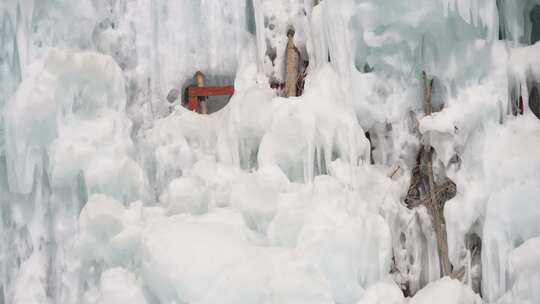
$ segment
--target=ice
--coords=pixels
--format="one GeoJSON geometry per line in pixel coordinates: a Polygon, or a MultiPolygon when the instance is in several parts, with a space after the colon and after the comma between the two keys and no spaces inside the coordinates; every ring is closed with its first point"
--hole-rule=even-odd
{"type": "Polygon", "coordinates": [[[142,290],[133,274],[121,268],[112,268],[102,273],[99,289],[94,293],[89,292],[85,298],[85,303],[102,303],[106,304],[119,303],[131,303],[142,304],[146,303],[142,290]]]}
{"type": "Polygon", "coordinates": [[[390,258],[390,243],[389,232],[381,218],[345,219],[345,215],[340,212],[332,213],[333,209],[329,208],[315,214],[311,215],[299,235],[298,246],[312,263],[319,266],[330,281],[334,296],[334,300],[338,302],[353,302],[357,300],[362,288],[385,277],[389,270],[390,258]],[[367,258],[359,262],[355,257],[362,256],[367,258]]]}
{"type": "Polygon", "coordinates": [[[44,255],[33,255],[21,266],[20,273],[15,284],[16,288],[13,292],[13,303],[47,303],[47,296],[44,289],[42,287],[43,282],[46,280],[45,273],[45,267],[46,263],[44,255]],[[30,290],[26,289],[30,287],[30,290]]]}
{"type": "MultiPolygon", "coordinates": [[[[537,237],[539,232],[531,222],[537,220],[538,212],[536,201],[537,196],[538,166],[538,145],[532,144],[525,150],[521,149],[515,141],[525,141],[536,142],[538,124],[536,119],[529,112],[529,116],[517,121],[511,121],[505,127],[494,123],[482,134],[485,142],[464,155],[471,154],[463,159],[465,166],[467,158],[482,170],[471,170],[472,175],[459,177],[475,183],[476,190],[457,197],[454,201],[447,206],[445,211],[449,226],[455,226],[459,234],[449,233],[450,238],[463,238],[468,230],[482,235],[482,271],[484,294],[489,299],[496,299],[509,289],[510,280],[506,278],[510,275],[509,265],[510,261],[509,257],[513,249],[529,238],[537,237]],[[481,182],[475,180],[475,173],[484,176],[481,182]],[[482,227],[477,226],[480,219],[483,223],[482,227]],[[521,181],[516,183],[516,178],[521,181]]],[[[455,260],[460,251],[456,251],[453,256],[455,260]]]]}
{"type": "Polygon", "coordinates": [[[413,304],[417,304],[430,303],[435,298],[437,298],[439,303],[448,304],[470,303],[479,304],[483,303],[480,297],[467,287],[463,285],[458,281],[446,277],[438,281],[431,283],[412,297],[408,303],[413,304]]]}
{"type": "MultiPolygon", "coordinates": [[[[516,78],[517,81],[526,85],[527,81],[533,81],[538,82],[540,79],[540,71],[538,68],[539,60],[534,54],[538,53],[540,47],[540,43],[535,44],[530,46],[512,50],[510,54],[509,59],[511,63],[511,75],[516,78]]],[[[528,93],[529,91],[525,89],[526,94],[526,98],[528,98],[528,93]]]]}
{"type": "Polygon", "coordinates": [[[194,302],[199,301],[212,286],[230,269],[256,258],[256,248],[250,248],[245,239],[243,231],[243,222],[240,215],[231,211],[224,211],[198,218],[193,218],[183,215],[179,215],[152,221],[142,233],[144,254],[142,268],[145,277],[149,278],[148,283],[161,302],[177,301],[194,302]]]}
{"type": "Polygon", "coordinates": [[[386,282],[382,282],[375,284],[367,289],[362,298],[357,304],[399,304],[404,303],[405,300],[402,292],[399,287],[392,283],[386,282]]]}
{"type": "Polygon", "coordinates": [[[135,203],[127,210],[120,202],[100,194],[98,195],[92,195],[82,211],[79,219],[80,229],[79,237],[76,241],[75,246],[77,253],[83,262],[82,268],[91,267],[90,265],[97,262],[112,266],[123,265],[129,265],[131,259],[137,261],[138,252],[140,245],[141,232],[138,223],[141,219],[141,208],[140,204],[135,203]]]}
{"type": "Polygon", "coordinates": [[[540,79],[538,44],[540,2],[536,0],[503,1],[489,0],[222,0],[165,0],[55,1],[9,0],[0,2],[0,244],[0,303],[342,303],[539,303],[539,236],[540,126],[530,94],[540,79]],[[436,236],[426,206],[409,208],[404,203],[421,145],[434,147],[434,178],[437,185],[449,178],[456,184],[456,196],[445,203],[444,214],[453,278],[441,278],[436,236]],[[236,89],[228,104],[216,113],[201,116],[165,99],[170,89],[182,89],[198,69],[211,80],[224,80],[236,89]],[[285,81],[286,31],[295,28],[294,41],[308,70],[302,95],[285,99],[268,85],[285,81]],[[433,79],[433,115],[424,116],[421,71],[433,79]]]}
{"type": "MultiPolygon", "coordinates": [[[[251,242],[246,229],[248,229],[241,214],[218,211],[198,218],[182,215],[153,221],[143,233],[143,268],[153,291],[160,296],[161,301],[176,299],[187,301],[197,301],[204,298],[203,303],[213,303],[218,295],[225,296],[226,301],[256,299],[256,303],[264,303],[268,298],[279,299],[279,303],[331,303],[332,299],[341,298],[348,301],[356,299],[361,291],[360,286],[346,283],[354,281],[356,276],[364,275],[366,282],[376,280],[384,271],[385,266],[363,264],[354,257],[369,249],[358,244],[374,242],[366,238],[372,234],[371,230],[363,230],[359,223],[345,223],[338,225],[332,222],[324,224],[327,220],[318,218],[324,216],[320,213],[304,226],[297,250],[286,249],[265,251],[251,242]],[[217,293],[232,289],[239,290],[233,295],[217,293]],[[336,279],[336,275],[344,276],[337,281],[330,280],[336,279]],[[309,263],[298,256],[307,256],[309,263]],[[186,248],[179,244],[190,244],[186,248]]],[[[381,256],[381,263],[388,265],[388,252],[386,257],[381,256]]],[[[385,249],[381,244],[382,250],[390,250],[388,245],[385,249]]]]}
{"type": "Polygon", "coordinates": [[[484,236],[485,251],[483,267],[484,275],[489,283],[485,293],[490,296],[497,296],[497,290],[507,290],[508,286],[508,282],[504,274],[509,272],[508,266],[509,260],[508,256],[513,248],[523,241],[540,235],[540,231],[536,228],[534,224],[539,213],[536,201],[538,193],[537,188],[537,183],[526,183],[521,185],[510,184],[506,189],[502,190],[493,197],[488,203],[488,209],[486,213],[486,222],[484,228],[484,236]],[[511,207],[509,202],[515,202],[516,200],[520,202],[518,206],[514,203],[511,207]],[[500,234],[501,227],[505,227],[504,234],[500,234]],[[510,219],[504,214],[513,214],[512,219],[510,219]],[[494,261],[490,263],[489,264],[488,260],[494,261]],[[513,211],[517,207],[518,210],[513,211]],[[497,263],[495,261],[502,261],[497,263]]]}
{"type": "MultiPolygon", "coordinates": [[[[101,153],[115,153],[122,157],[122,149],[126,155],[132,147],[129,131],[130,123],[122,113],[125,103],[124,81],[119,68],[110,57],[92,53],[76,53],[65,50],[52,50],[44,62],[33,67],[32,75],[21,84],[15,96],[6,104],[6,157],[11,160],[8,163],[8,172],[15,178],[9,179],[11,191],[19,193],[30,193],[35,169],[44,169],[43,158],[49,149],[53,151],[48,157],[51,162],[53,183],[61,185],[65,179],[71,180],[78,171],[87,168],[95,160],[99,165],[100,155],[96,146],[105,146],[101,153]],[[67,163],[57,170],[59,161],[67,163]]],[[[135,163],[134,176],[136,184],[142,182],[142,178],[136,179],[137,169],[135,163]]],[[[95,180],[92,184],[99,188],[99,181],[95,180]]],[[[123,166],[129,170],[130,163],[123,166]]],[[[109,174],[108,178],[114,178],[114,174],[109,174]]]]}
{"type": "Polygon", "coordinates": [[[247,226],[253,230],[266,234],[270,223],[271,223],[278,209],[280,192],[285,192],[289,185],[289,181],[285,174],[277,167],[264,167],[259,170],[255,176],[247,178],[245,182],[234,186],[231,191],[231,203],[240,210],[247,226]]]}
{"type": "Polygon", "coordinates": [[[102,195],[92,195],[81,212],[80,221],[80,226],[81,230],[86,231],[91,235],[98,239],[102,239],[106,240],[120,232],[124,228],[120,219],[121,214],[124,210],[124,208],[120,202],[108,199],[102,195]]]}
{"type": "Polygon", "coordinates": [[[540,238],[536,237],[530,239],[512,251],[510,256],[511,290],[504,298],[502,302],[507,301],[512,301],[527,303],[527,302],[534,303],[540,299],[540,295],[536,289],[532,286],[538,286],[540,278],[538,269],[540,266],[540,251],[540,238]]]}
{"type": "Polygon", "coordinates": [[[167,205],[168,213],[175,214],[184,212],[194,214],[206,213],[208,210],[208,199],[206,190],[197,181],[190,178],[181,178],[171,181],[165,192],[161,195],[160,200],[162,203],[167,205]]]}

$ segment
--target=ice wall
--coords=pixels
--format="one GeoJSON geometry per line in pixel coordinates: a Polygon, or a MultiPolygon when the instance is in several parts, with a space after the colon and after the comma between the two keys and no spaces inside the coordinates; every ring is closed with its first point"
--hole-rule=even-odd
{"type": "Polygon", "coordinates": [[[442,297],[449,303],[478,303],[480,293],[486,303],[538,303],[538,222],[539,122],[529,106],[529,91],[540,77],[534,39],[537,1],[453,0],[376,1],[362,0],[148,0],[66,1],[4,0],[0,6],[0,242],[0,303],[426,303],[442,297]],[[435,234],[426,208],[408,209],[403,203],[422,138],[435,148],[435,181],[450,177],[457,185],[457,196],[445,204],[445,216],[451,260],[457,280],[440,279],[435,234]],[[198,69],[212,76],[234,79],[235,93],[227,106],[215,114],[202,116],[166,102],[168,89],[182,87],[198,69]],[[286,35],[290,26],[296,28],[295,43],[309,67],[303,96],[286,99],[278,96],[268,83],[284,81],[286,35]],[[434,115],[423,117],[421,71],[434,78],[434,115]],[[524,99],[524,115],[514,116],[519,95],[524,99]]]}

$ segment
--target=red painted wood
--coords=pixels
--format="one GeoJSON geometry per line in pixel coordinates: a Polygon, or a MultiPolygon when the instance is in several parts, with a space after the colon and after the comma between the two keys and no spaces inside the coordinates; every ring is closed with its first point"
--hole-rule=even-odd
{"type": "Polygon", "coordinates": [[[199,105],[197,96],[193,96],[190,94],[188,101],[188,108],[191,112],[192,111],[198,112],[199,108],[199,105]]]}
{"type": "Polygon", "coordinates": [[[189,88],[189,96],[216,96],[229,95],[229,96],[234,94],[234,86],[215,86],[213,87],[195,87],[189,88]]]}
{"type": "Polygon", "coordinates": [[[188,109],[191,111],[199,112],[199,97],[204,96],[218,96],[229,95],[229,96],[234,94],[234,86],[214,86],[212,87],[194,87],[188,88],[188,109]]]}

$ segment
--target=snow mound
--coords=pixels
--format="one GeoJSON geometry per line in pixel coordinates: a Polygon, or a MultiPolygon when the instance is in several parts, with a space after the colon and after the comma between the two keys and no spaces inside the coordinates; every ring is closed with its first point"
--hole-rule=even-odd
{"type": "Polygon", "coordinates": [[[87,299],[87,304],[95,303],[104,304],[127,303],[142,304],[148,303],[145,300],[142,289],[133,274],[122,268],[112,268],[102,273],[99,287],[98,296],[95,301],[87,299]]]}
{"type": "Polygon", "coordinates": [[[208,198],[206,189],[195,180],[196,179],[184,177],[173,180],[169,185],[164,193],[160,196],[160,201],[165,204],[169,214],[175,214],[184,212],[194,214],[201,214],[208,211],[208,198]]]}
{"type": "Polygon", "coordinates": [[[143,272],[151,292],[162,302],[176,301],[198,303],[267,303],[267,301],[276,301],[280,303],[333,303],[327,282],[316,269],[299,261],[289,253],[277,250],[268,252],[250,244],[246,236],[246,229],[242,217],[239,213],[227,210],[217,211],[196,218],[185,214],[153,220],[143,232],[143,272]]]}
{"type": "Polygon", "coordinates": [[[476,294],[467,286],[462,285],[459,281],[445,277],[438,281],[429,284],[418,292],[415,296],[411,298],[408,304],[423,304],[432,303],[433,299],[437,299],[437,302],[443,304],[482,304],[483,302],[480,297],[476,294]]]}
{"type": "Polygon", "coordinates": [[[373,285],[367,288],[361,299],[357,304],[401,304],[405,303],[405,299],[402,292],[398,287],[398,286],[392,283],[381,282],[373,285]]]}
{"type": "Polygon", "coordinates": [[[540,293],[536,287],[540,285],[540,237],[536,237],[528,240],[524,243],[512,251],[510,255],[510,290],[503,298],[502,303],[535,303],[540,301],[540,293]]]}
{"type": "Polygon", "coordinates": [[[138,252],[140,245],[140,229],[139,225],[142,211],[140,203],[133,203],[129,208],[125,208],[120,202],[101,194],[94,194],[89,199],[82,211],[79,219],[80,227],[80,234],[76,244],[76,251],[80,255],[83,262],[88,263],[83,267],[90,266],[96,262],[111,266],[120,265],[127,265],[137,260],[138,252]]]}

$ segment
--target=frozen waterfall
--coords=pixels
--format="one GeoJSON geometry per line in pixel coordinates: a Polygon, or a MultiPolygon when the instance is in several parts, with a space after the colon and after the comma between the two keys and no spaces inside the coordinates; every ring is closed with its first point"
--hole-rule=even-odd
{"type": "Polygon", "coordinates": [[[540,33],[540,0],[1,0],[0,15],[0,304],[99,303],[214,303],[307,304],[540,303],[540,33]],[[178,102],[170,104],[166,99],[170,89],[184,90],[196,71],[204,71],[210,85],[234,85],[234,94],[222,109],[207,116],[189,111],[178,102]],[[287,30],[295,29],[294,42],[305,76],[301,96],[285,98],[278,89],[286,80],[287,30]],[[442,278],[444,260],[439,258],[440,239],[421,185],[433,185],[429,201],[440,205],[451,275],[442,278]],[[429,155],[430,181],[421,180],[425,155],[429,155]]]}

